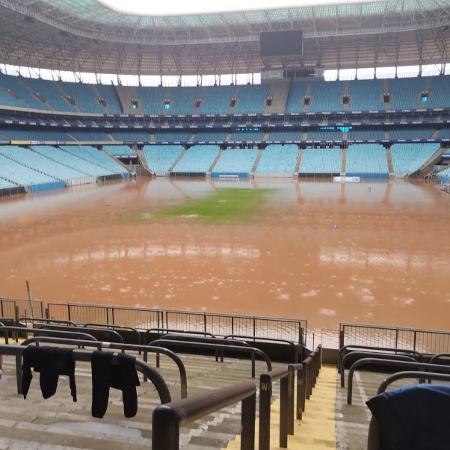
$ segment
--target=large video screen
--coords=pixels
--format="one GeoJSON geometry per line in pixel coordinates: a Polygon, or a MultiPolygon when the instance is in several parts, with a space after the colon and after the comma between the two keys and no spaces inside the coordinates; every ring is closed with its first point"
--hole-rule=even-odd
{"type": "Polygon", "coordinates": [[[278,31],[262,32],[260,35],[260,44],[261,56],[271,57],[272,56],[282,56],[297,55],[301,56],[303,52],[303,44],[302,39],[303,35],[302,30],[289,30],[285,31],[278,31]]]}

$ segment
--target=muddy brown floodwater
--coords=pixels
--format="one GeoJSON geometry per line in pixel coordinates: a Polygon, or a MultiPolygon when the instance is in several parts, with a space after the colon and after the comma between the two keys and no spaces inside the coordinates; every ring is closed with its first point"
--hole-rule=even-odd
{"type": "Polygon", "coordinates": [[[26,298],[25,279],[31,280],[34,297],[46,300],[125,305],[306,318],[310,327],[329,329],[344,321],[443,329],[450,329],[450,196],[442,193],[434,186],[401,182],[381,182],[339,185],[328,182],[300,182],[212,183],[204,181],[158,179],[134,181],[35,196],[26,196],[0,200],[0,296],[26,298]],[[126,214],[152,211],[164,206],[207,195],[219,187],[271,187],[266,206],[249,222],[238,224],[201,224],[189,219],[171,219],[158,222],[116,219],[126,214]]]}

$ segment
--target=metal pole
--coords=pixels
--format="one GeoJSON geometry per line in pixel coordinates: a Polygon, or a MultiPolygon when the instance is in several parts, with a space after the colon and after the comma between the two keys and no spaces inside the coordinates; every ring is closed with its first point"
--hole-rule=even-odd
{"type": "Polygon", "coordinates": [[[241,430],[242,428],[241,437],[241,450],[254,450],[255,436],[255,426],[256,404],[256,392],[250,396],[242,400],[241,405],[241,430]]]}
{"type": "Polygon", "coordinates": [[[28,299],[29,302],[31,315],[32,319],[35,319],[34,312],[34,310],[32,298],[31,288],[30,284],[28,280],[26,280],[26,285],[27,289],[28,299]]]}
{"type": "Polygon", "coordinates": [[[270,414],[271,408],[272,388],[272,384],[271,377],[265,374],[261,374],[260,379],[260,388],[259,411],[259,450],[270,450],[270,414]]]}
{"type": "Polygon", "coordinates": [[[288,395],[289,385],[287,377],[283,377],[280,381],[280,418],[279,439],[279,443],[281,448],[287,448],[288,441],[287,437],[288,433],[288,402],[289,404],[288,395]]]}

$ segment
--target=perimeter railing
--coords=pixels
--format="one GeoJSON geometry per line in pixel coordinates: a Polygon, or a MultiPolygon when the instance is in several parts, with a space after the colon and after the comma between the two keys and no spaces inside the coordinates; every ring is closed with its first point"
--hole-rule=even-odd
{"type": "Polygon", "coordinates": [[[109,306],[101,305],[90,305],[70,303],[48,303],[47,308],[47,318],[51,319],[72,321],[78,323],[99,323],[107,325],[116,325],[127,326],[142,330],[153,328],[158,329],[181,329],[187,331],[219,335],[245,335],[250,337],[271,338],[290,341],[305,345],[306,339],[307,321],[284,318],[250,316],[215,313],[206,313],[182,311],[109,306]]]}
{"type": "Polygon", "coordinates": [[[339,348],[349,345],[361,345],[377,347],[385,347],[408,350],[414,350],[423,353],[433,354],[450,352],[450,331],[433,330],[380,326],[341,323],[339,333],[339,348]]]}

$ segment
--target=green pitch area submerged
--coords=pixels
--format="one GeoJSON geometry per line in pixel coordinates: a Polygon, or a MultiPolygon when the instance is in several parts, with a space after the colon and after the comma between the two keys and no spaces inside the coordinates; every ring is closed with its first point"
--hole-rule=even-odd
{"type": "Polygon", "coordinates": [[[250,219],[256,215],[262,209],[266,202],[268,193],[273,190],[269,189],[227,188],[218,190],[204,198],[190,199],[178,205],[167,207],[154,213],[139,213],[132,218],[139,220],[149,220],[178,218],[190,220],[196,220],[209,223],[219,223],[242,222],[250,219]]]}

